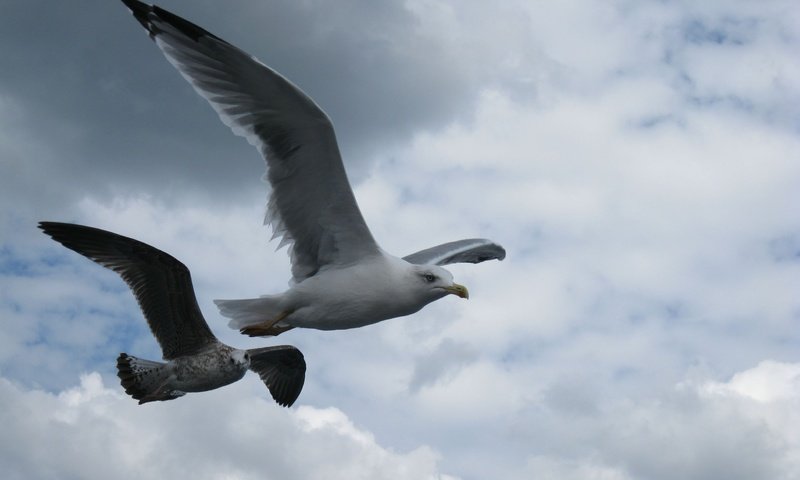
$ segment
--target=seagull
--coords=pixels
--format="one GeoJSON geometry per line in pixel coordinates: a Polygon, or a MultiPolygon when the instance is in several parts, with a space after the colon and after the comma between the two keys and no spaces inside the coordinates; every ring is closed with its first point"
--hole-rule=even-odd
{"type": "Polygon", "coordinates": [[[360,211],[347,178],[330,118],[312,99],[288,80],[252,56],[202,28],[164,9],[135,0],[122,0],[168,60],[218,114],[222,122],[253,145],[267,161],[265,178],[270,186],[265,223],[272,225],[273,239],[280,237],[278,249],[289,244],[292,277],[285,292],[253,299],[215,300],[221,314],[230,319],[229,326],[249,336],[274,336],[296,327],[331,330],[355,328],[414,313],[431,302],[451,294],[465,299],[469,297],[467,288],[453,281],[453,275],[441,266],[461,262],[477,263],[505,257],[505,249],[488,239],[467,239],[443,244],[400,258],[385,252],[375,241],[360,211]]]}
{"type": "Polygon", "coordinates": [[[118,376],[126,393],[141,403],[171,400],[192,392],[208,391],[230,384],[242,378],[248,369],[257,373],[268,388],[275,401],[282,406],[291,406],[300,394],[304,383],[306,366],[303,355],[297,348],[287,345],[241,350],[223,344],[211,332],[197,304],[189,270],[179,261],[168,254],[142,242],[107,231],[82,225],[53,222],[39,222],[39,228],[62,245],[119,274],[132,290],[155,338],[162,349],[164,362],[152,361],[121,353],[117,359],[118,376]]]}

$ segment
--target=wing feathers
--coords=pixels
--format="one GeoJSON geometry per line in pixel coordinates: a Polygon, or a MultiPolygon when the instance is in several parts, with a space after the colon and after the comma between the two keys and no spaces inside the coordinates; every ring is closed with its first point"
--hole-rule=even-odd
{"type": "Polygon", "coordinates": [[[333,128],[328,116],[308,96],[286,79],[250,55],[201,28],[165,10],[133,0],[123,0],[172,64],[195,89],[215,109],[223,123],[258,149],[267,161],[266,178],[272,187],[265,222],[271,225],[276,236],[281,237],[281,245],[291,244],[292,273],[296,282],[315,274],[324,265],[352,263],[365,256],[380,253],[356,203],[341,160],[333,128]]]}
{"type": "Polygon", "coordinates": [[[505,250],[499,245],[487,239],[465,239],[439,245],[414,253],[402,258],[412,264],[426,264],[445,265],[455,263],[479,263],[491,259],[503,260],[506,254],[505,250]]]}
{"type": "Polygon", "coordinates": [[[250,369],[257,373],[268,388],[275,401],[283,406],[291,406],[299,395],[303,387],[305,377],[306,365],[303,355],[297,348],[288,345],[269,347],[247,350],[250,357],[250,369]]]}
{"type": "Polygon", "coordinates": [[[178,260],[166,253],[139,241],[110,232],[86,226],[53,222],[40,222],[39,227],[48,235],[66,247],[119,274],[133,292],[152,332],[161,346],[165,360],[195,353],[217,342],[200,312],[193,288],[189,270],[178,260]]]}

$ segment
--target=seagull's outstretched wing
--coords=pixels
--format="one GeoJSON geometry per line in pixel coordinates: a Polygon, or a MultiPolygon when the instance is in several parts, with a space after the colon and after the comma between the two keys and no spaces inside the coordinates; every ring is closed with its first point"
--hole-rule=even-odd
{"type": "Polygon", "coordinates": [[[136,240],[103,230],[80,225],[52,222],[40,222],[39,227],[56,241],[120,275],[132,290],[154,335],[162,349],[164,359],[169,360],[181,356],[194,354],[217,341],[203,317],[196,300],[189,270],[178,260],[166,253],[136,240]]]}
{"type": "Polygon", "coordinates": [[[250,369],[257,373],[268,388],[275,401],[282,406],[291,406],[299,395],[303,387],[305,377],[306,365],[303,354],[296,347],[286,345],[247,350],[250,357],[250,369]]]}
{"type": "Polygon", "coordinates": [[[402,258],[412,264],[426,264],[445,265],[455,263],[479,263],[484,261],[493,259],[504,260],[506,253],[503,247],[487,239],[464,239],[443,244],[436,246],[414,253],[402,258]]]}
{"type": "Polygon", "coordinates": [[[250,55],[199,27],[163,9],[134,0],[123,0],[170,62],[195,89],[216,111],[224,123],[258,149],[267,161],[267,179],[272,187],[268,203],[266,222],[272,225],[274,237],[282,237],[280,245],[290,244],[293,279],[299,281],[313,275],[325,265],[349,264],[367,255],[378,254],[379,250],[359,210],[345,172],[330,119],[308,96],[286,79],[250,55]]]}

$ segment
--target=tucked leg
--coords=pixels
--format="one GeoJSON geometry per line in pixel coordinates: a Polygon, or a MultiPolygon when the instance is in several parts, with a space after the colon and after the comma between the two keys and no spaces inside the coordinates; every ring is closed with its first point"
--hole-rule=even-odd
{"type": "Polygon", "coordinates": [[[276,336],[286,331],[290,330],[295,327],[289,326],[278,326],[277,324],[291,314],[294,310],[290,310],[282,312],[273,319],[265,321],[261,323],[246,326],[240,329],[240,333],[253,337],[270,336],[276,336]]]}

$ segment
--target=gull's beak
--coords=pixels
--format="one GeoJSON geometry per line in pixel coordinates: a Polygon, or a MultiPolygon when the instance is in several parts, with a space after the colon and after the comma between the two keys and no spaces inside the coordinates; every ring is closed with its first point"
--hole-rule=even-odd
{"type": "Polygon", "coordinates": [[[466,287],[457,283],[453,283],[451,286],[445,287],[441,287],[445,290],[450,294],[453,294],[457,296],[465,299],[469,299],[469,293],[466,287]]]}

